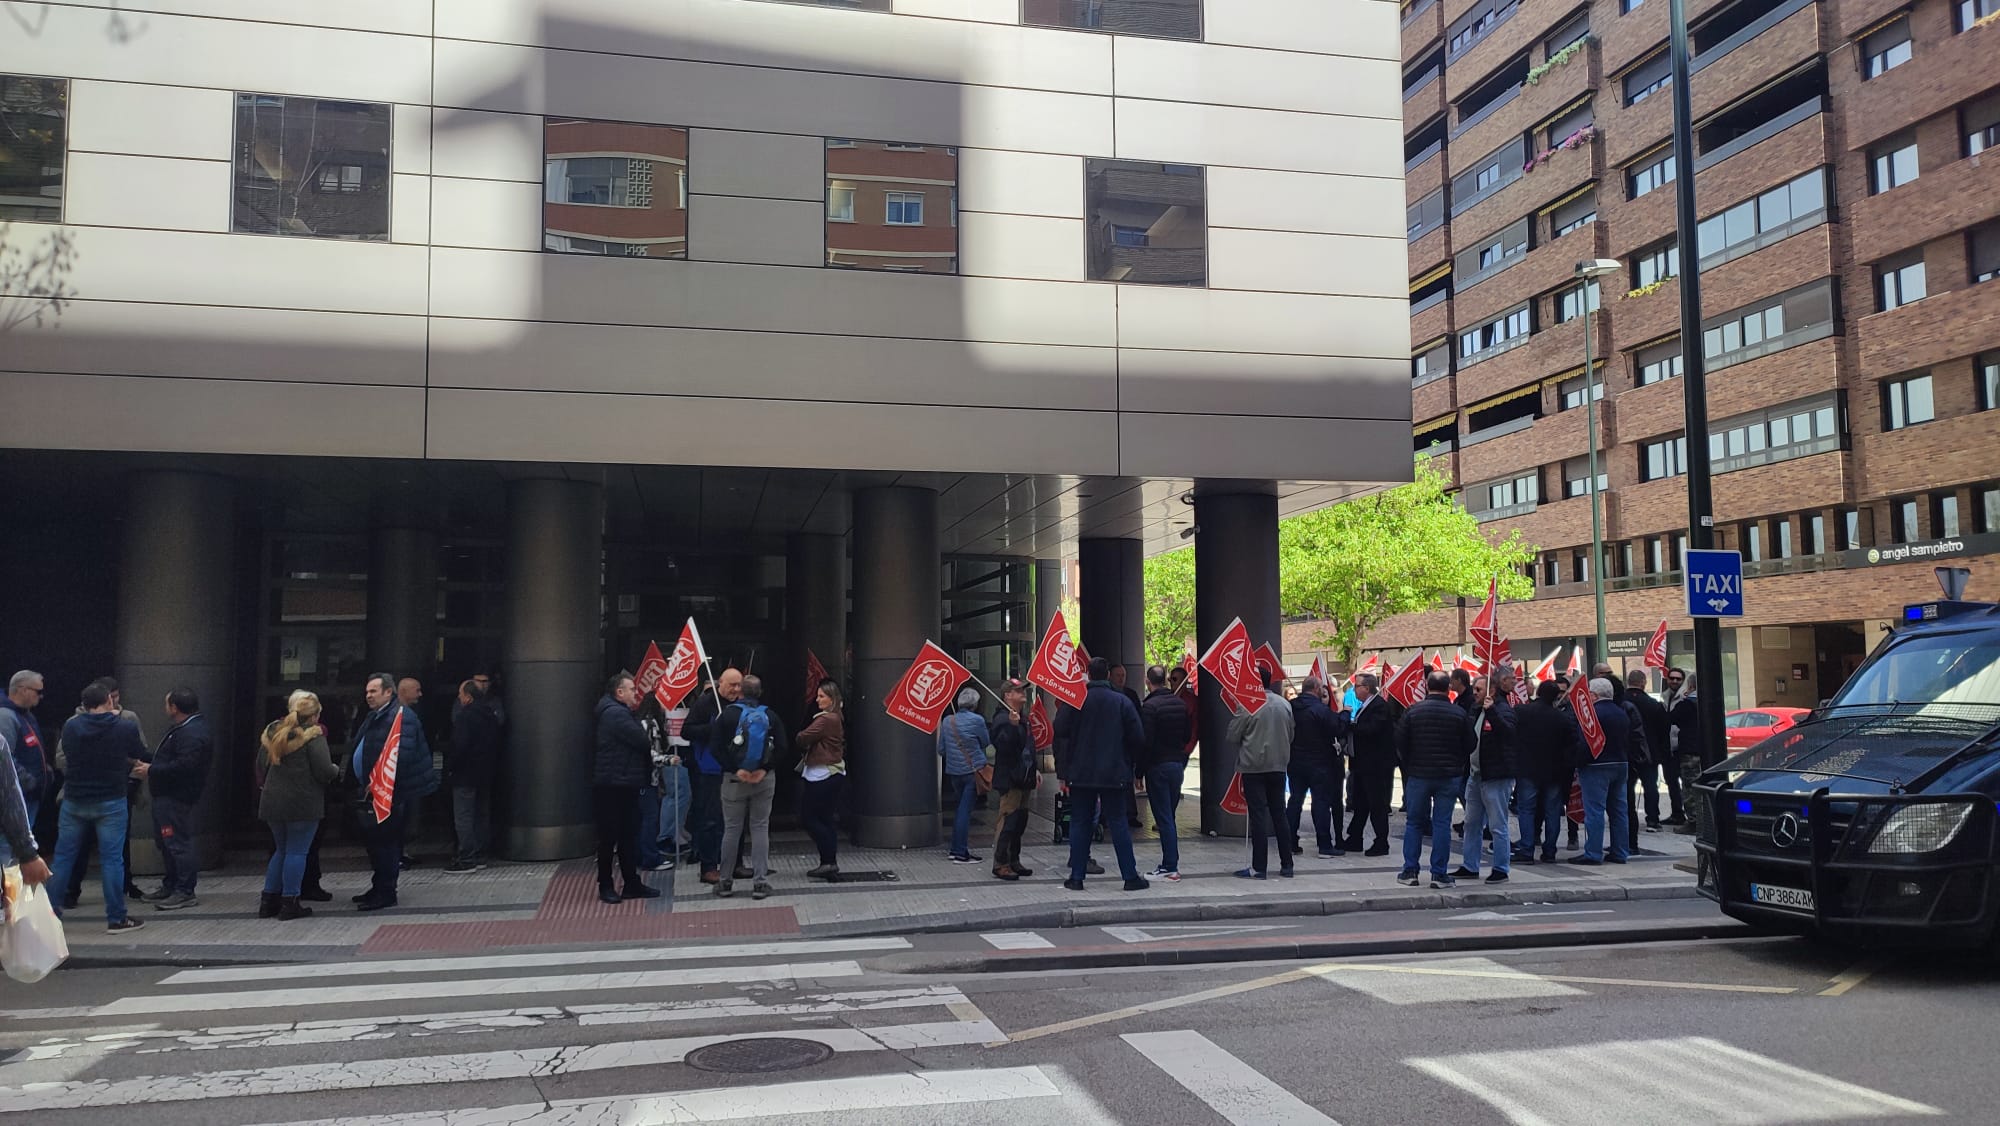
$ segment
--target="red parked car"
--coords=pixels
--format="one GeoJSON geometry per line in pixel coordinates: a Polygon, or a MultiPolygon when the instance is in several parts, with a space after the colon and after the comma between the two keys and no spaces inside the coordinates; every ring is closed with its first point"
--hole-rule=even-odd
{"type": "Polygon", "coordinates": [[[1810,709],[1794,707],[1763,707],[1727,712],[1725,720],[1727,745],[1731,752],[1746,750],[1769,737],[1794,726],[1809,713],[1810,709]]]}

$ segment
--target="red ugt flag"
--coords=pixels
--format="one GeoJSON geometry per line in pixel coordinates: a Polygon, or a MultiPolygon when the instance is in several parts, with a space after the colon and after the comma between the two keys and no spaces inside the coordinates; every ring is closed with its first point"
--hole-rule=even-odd
{"type": "Polygon", "coordinates": [[[1661,669],[1667,668],[1667,622],[1664,618],[1645,648],[1642,659],[1643,667],[1661,669]]]}
{"type": "Polygon", "coordinates": [[[1081,708],[1087,695],[1088,670],[1069,634],[1063,614],[1059,611],[1053,615],[1026,675],[1029,681],[1044,688],[1071,707],[1081,708]]]}
{"type": "Polygon", "coordinates": [[[1309,669],[1308,676],[1318,681],[1323,685],[1327,684],[1328,680],[1321,657],[1316,654],[1309,669]]]}
{"type": "Polygon", "coordinates": [[[370,777],[369,792],[372,808],[379,824],[386,822],[392,814],[405,708],[398,704],[396,715],[370,777]]]}
{"type": "Polygon", "coordinates": [[[1253,712],[1264,703],[1263,689],[1256,677],[1252,647],[1247,630],[1239,617],[1235,619],[1200,658],[1199,665],[1217,679],[1225,703],[1235,712],[1253,712]]]}
{"type": "Polygon", "coordinates": [[[1234,774],[1219,804],[1223,812],[1238,815],[1248,815],[1248,806],[1241,779],[1241,773],[1234,774]]]}
{"type": "Polygon", "coordinates": [[[910,667],[894,687],[885,702],[886,711],[892,717],[929,734],[935,733],[942,710],[971,675],[969,671],[927,639],[910,667]]]}
{"type": "Polygon", "coordinates": [[[1045,750],[1053,746],[1054,735],[1052,721],[1042,700],[1037,699],[1031,707],[1028,714],[1028,728],[1035,751],[1045,750]]]}
{"type": "Polygon", "coordinates": [[[1265,642],[1258,645],[1253,655],[1253,663],[1256,667],[1268,669],[1274,683],[1285,676],[1280,656],[1269,643],[1265,642]]]}
{"type": "Polygon", "coordinates": [[[707,658],[692,617],[685,624],[672,653],[654,689],[655,697],[664,711],[673,711],[698,687],[700,669],[707,658]]]}
{"type": "Polygon", "coordinates": [[[1418,655],[1396,672],[1383,687],[1383,693],[1407,708],[1424,698],[1426,694],[1425,681],[1427,670],[1420,651],[1418,655]]]}
{"type": "Polygon", "coordinates": [[[661,678],[665,675],[668,666],[655,641],[649,641],[649,645],[634,677],[636,688],[642,696],[653,691],[661,678]]]}
{"type": "Polygon", "coordinates": [[[809,708],[815,704],[819,687],[824,682],[831,679],[825,667],[813,651],[808,646],[806,672],[806,704],[809,708]]]}
{"type": "Polygon", "coordinates": [[[1578,723],[1581,728],[1592,759],[1598,759],[1604,751],[1606,743],[1605,735],[1594,709],[1594,702],[1585,679],[1580,678],[1571,685],[1567,695],[1578,723]]]}

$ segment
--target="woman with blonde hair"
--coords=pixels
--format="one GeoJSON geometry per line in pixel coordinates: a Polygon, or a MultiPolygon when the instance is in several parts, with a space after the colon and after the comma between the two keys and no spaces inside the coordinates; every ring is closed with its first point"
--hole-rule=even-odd
{"type": "Polygon", "coordinates": [[[320,722],[321,704],[316,694],[301,690],[290,695],[287,714],[264,729],[257,761],[262,790],[258,816],[268,824],[275,842],[260,902],[259,917],[289,920],[311,916],[312,911],[299,903],[309,850],[324,812],[325,788],[337,775],[320,722]]]}

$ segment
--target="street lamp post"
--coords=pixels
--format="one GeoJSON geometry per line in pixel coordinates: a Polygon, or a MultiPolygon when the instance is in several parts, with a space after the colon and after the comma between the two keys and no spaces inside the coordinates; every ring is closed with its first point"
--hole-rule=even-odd
{"type": "Polygon", "coordinates": [[[1600,478],[1597,415],[1599,405],[1593,348],[1591,287],[1596,279],[1620,273],[1623,267],[1615,260],[1597,259],[1576,264],[1575,275],[1582,284],[1579,295],[1584,317],[1584,407],[1587,419],[1588,487],[1592,532],[1591,576],[1594,600],[1595,632],[1594,661],[1608,661],[1608,649],[1604,581],[1605,562],[1599,482],[1600,478]]]}

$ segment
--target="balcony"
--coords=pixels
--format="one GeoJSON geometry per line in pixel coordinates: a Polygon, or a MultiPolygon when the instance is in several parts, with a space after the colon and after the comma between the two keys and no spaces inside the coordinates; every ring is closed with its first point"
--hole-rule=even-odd
{"type": "Polygon", "coordinates": [[[1466,433],[1459,441],[1460,448],[1466,448],[1528,429],[1538,420],[1534,415],[1519,417],[1478,430],[1466,433]]]}
{"type": "Polygon", "coordinates": [[[1813,98],[1777,115],[1756,128],[1723,144],[1702,152],[1696,157],[1695,166],[1697,172],[1708,169],[1822,113],[1825,100],[1819,96],[1813,98]]]}
{"type": "MultiPolygon", "coordinates": [[[[1719,520],[1738,520],[1803,509],[1837,506],[1850,497],[1846,487],[1848,453],[1838,450],[1713,477],[1714,512],[1719,520]]],[[[1683,490],[1682,518],[1685,522],[1685,495],[1683,490]]]]}
{"type": "Polygon", "coordinates": [[[1413,276],[1420,276],[1445,263],[1451,256],[1451,243],[1447,229],[1440,224],[1409,242],[1408,265],[1413,276]]]}
{"type": "MultiPolygon", "coordinates": [[[[1605,75],[1615,74],[1668,42],[1668,3],[1648,0],[1638,8],[1622,15],[1611,15],[1602,30],[1603,57],[1602,62],[1605,75]]],[[[1696,23],[1727,0],[1687,0],[1685,15],[1690,24],[1696,23]]]]}
{"type": "Polygon", "coordinates": [[[1539,505],[1537,501],[1528,501],[1486,510],[1470,511],[1476,522],[1483,524],[1501,520],[1509,520],[1534,513],[1539,505]]]}
{"type": "Polygon", "coordinates": [[[1584,48],[1565,63],[1551,68],[1534,83],[1517,87],[1515,92],[1455,127],[1451,144],[1460,152],[1490,152],[1506,141],[1562,110],[1592,89],[1598,77],[1597,48],[1590,39],[1584,48]]]}
{"type": "MultiPolygon", "coordinates": [[[[1993,70],[1995,46],[1993,30],[1947,35],[1925,35],[1928,27],[1921,28],[1911,61],[1865,82],[1855,72],[1842,73],[1839,88],[1844,97],[1842,104],[1848,145],[1858,150],[1903,129],[1947,111],[1975,91],[1980,82],[1969,76],[1986,76],[1993,70]],[[1944,75],[1965,76],[1955,81],[1939,79],[1944,75]]],[[[1841,12],[1847,16],[1845,0],[1841,12]]]]}
{"type": "Polygon", "coordinates": [[[1442,38],[1444,31],[1444,4],[1436,0],[1421,0],[1403,15],[1401,34],[1402,59],[1415,59],[1442,38]]]}
{"type": "Polygon", "coordinates": [[[1412,413],[1414,418],[1423,419],[1434,418],[1454,410],[1457,406],[1453,383],[1449,377],[1449,371],[1431,374],[1421,381],[1413,381],[1412,413]]]}
{"type": "Polygon", "coordinates": [[[1579,409],[1528,420],[1525,426],[1508,424],[1472,446],[1461,441],[1460,468],[1466,479],[1476,481],[1503,478],[1587,452],[1586,417],[1579,409]]]}
{"type": "Polygon", "coordinates": [[[1456,57],[1448,57],[1446,73],[1447,99],[1456,103],[1469,91],[1498,71],[1507,61],[1529,50],[1537,41],[1553,29],[1550,24],[1533,12],[1524,17],[1517,7],[1515,14],[1490,29],[1485,37],[1456,57]]]}
{"type": "Polygon", "coordinates": [[[1406,202],[1412,205],[1444,187],[1446,161],[1443,155],[1443,141],[1438,141],[1431,144],[1406,162],[1406,202]]]}
{"type": "MultiPolygon", "coordinates": [[[[1924,170],[1917,180],[1881,194],[1850,199],[1844,203],[1854,262],[1871,263],[1903,249],[1935,240],[2000,217],[2000,153],[1989,153],[1924,170]]],[[[1890,74],[1916,65],[1912,62],[1890,74]]]]}
{"type": "MultiPolygon", "coordinates": [[[[1470,364],[1461,362],[1458,375],[1458,392],[1462,401],[1475,402],[1566,370],[1582,369],[1584,344],[1583,317],[1552,326],[1530,336],[1525,343],[1470,364]]],[[[1601,359],[1605,358],[1610,337],[1606,317],[1592,316],[1594,354],[1601,359]]]]}
{"type": "MultiPolygon", "coordinates": [[[[1820,10],[1811,0],[1794,0],[1764,18],[1742,32],[1758,31],[1756,50],[1738,51],[1735,37],[1695,58],[1700,78],[1690,83],[1693,110],[1697,121],[1747,96],[1778,75],[1814,57],[1819,52],[1820,10]]],[[[1607,160],[1617,166],[1670,136],[1672,125],[1671,90],[1663,90],[1635,105],[1625,105],[1622,79],[1606,83],[1606,108],[1599,115],[1614,140],[1607,160]]]]}
{"type": "Polygon", "coordinates": [[[1447,106],[1444,95],[1444,83],[1439,70],[1434,68],[1416,86],[1406,90],[1404,97],[1404,119],[1406,136],[1414,133],[1419,128],[1431,122],[1446,112],[1447,106]]]}
{"type": "Polygon", "coordinates": [[[1410,322],[1412,342],[1421,342],[1452,335],[1455,321],[1453,303],[1449,298],[1441,303],[1431,305],[1419,311],[1413,308],[1410,322]]]}
{"type": "MultiPolygon", "coordinates": [[[[1456,303],[1457,314],[1462,323],[1473,324],[1492,316],[1519,302],[1523,295],[1545,293],[1573,280],[1576,262],[1597,257],[1601,250],[1604,224],[1593,222],[1554,241],[1537,246],[1520,257],[1504,274],[1496,273],[1489,284],[1465,285],[1459,291],[1456,303]]],[[[1602,302],[1617,283],[1617,279],[1605,279],[1610,285],[1601,284],[1602,302]]]]}
{"type": "Polygon", "coordinates": [[[1995,345],[1994,326],[2000,323],[2000,281],[1991,281],[1938,293],[1896,309],[1861,317],[1853,322],[1862,377],[1872,379],[1977,353],[1995,345]]]}
{"type": "Polygon", "coordinates": [[[1525,171],[1464,203],[1453,200],[1453,222],[1457,229],[1494,231],[1601,176],[1603,169],[1601,136],[1594,136],[1576,147],[1552,153],[1530,173],[1525,171]]]}
{"type": "MultiPolygon", "coordinates": [[[[1856,436],[1854,449],[1861,467],[1857,473],[1856,496],[1875,497],[1914,493],[1937,487],[1938,481],[1960,479],[1941,475],[1940,455],[1957,452],[1990,451],[2000,447],[2000,411],[1989,410],[1943,419],[1891,432],[1856,436]]],[[[1972,472],[1991,472],[1985,466],[1972,472]]]]}
{"type": "MultiPolygon", "coordinates": [[[[1450,140],[1455,143],[1468,132],[1520,97],[1525,87],[1517,84],[1488,101],[1472,113],[1463,117],[1451,127],[1450,140]]],[[[1474,143],[1467,143],[1467,151],[1490,151],[1480,149],[1474,143]]]]}
{"type": "MultiPolygon", "coordinates": [[[[1815,0],[1786,0],[1722,41],[1702,51],[1690,60],[1690,75],[1701,73],[1711,65],[1802,11],[1813,9],[1816,17],[1815,0]]],[[[1771,41],[1760,45],[1766,73],[1785,70],[1787,63],[1797,61],[1789,52],[1778,48],[1778,43],[1785,37],[1783,32],[1771,41]]],[[[1814,54],[1817,47],[1817,19],[1810,24],[1814,31],[1814,54]]]]}
{"type": "MultiPolygon", "coordinates": [[[[1718,420],[1839,388],[1841,340],[1828,338],[1731,368],[1708,381],[1710,419],[1718,420]]],[[[1679,378],[1622,391],[1614,397],[1620,444],[1628,445],[1683,429],[1685,421],[1684,392],[1679,378]]]]}

